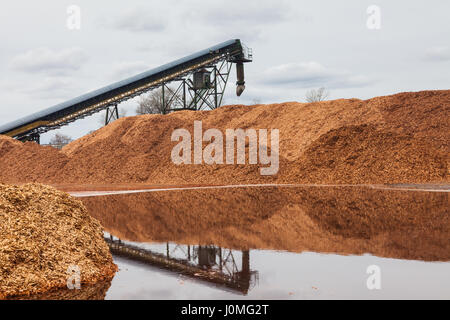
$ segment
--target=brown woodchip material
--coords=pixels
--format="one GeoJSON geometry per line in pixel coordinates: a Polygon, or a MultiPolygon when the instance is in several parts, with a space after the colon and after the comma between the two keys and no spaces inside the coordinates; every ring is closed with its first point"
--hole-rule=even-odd
{"type": "Polygon", "coordinates": [[[10,296],[24,296],[44,293],[57,288],[67,288],[68,270],[69,266],[78,266],[81,273],[81,283],[86,284],[92,284],[102,281],[110,281],[118,268],[113,262],[109,249],[103,238],[103,231],[99,222],[88,214],[86,209],[82,203],[67,194],[50,187],[34,184],[28,184],[20,187],[14,186],[0,185],[0,299],[10,296]]]}
{"type": "Polygon", "coordinates": [[[314,103],[298,103],[294,102],[270,105],[242,106],[227,106],[211,111],[192,112],[185,111],[164,115],[146,115],[119,119],[113,123],[68,145],[61,151],[48,147],[42,147],[30,142],[24,144],[5,137],[0,137],[0,182],[7,183],[37,182],[51,184],[96,184],[137,183],[170,185],[192,184],[281,183],[415,183],[448,182],[448,162],[450,134],[450,90],[403,93],[366,100],[344,99],[314,103]],[[171,152],[176,143],[171,141],[171,133],[178,128],[186,128],[192,132],[194,120],[202,120],[204,129],[215,128],[224,131],[229,128],[280,129],[280,169],[276,176],[261,176],[259,171],[260,165],[176,165],[171,162],[171,152]]]}

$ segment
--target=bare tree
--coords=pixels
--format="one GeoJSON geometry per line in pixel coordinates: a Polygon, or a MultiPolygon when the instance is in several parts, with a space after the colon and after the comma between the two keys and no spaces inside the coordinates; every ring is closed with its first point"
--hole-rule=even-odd
{"type": "Polygon", "coordinates": [[[326,88],[322,87],[320,87],[322,88],[309,90],[306,94],[306,101],[309,102],[318,102],[326,100],[329,97],[330,93],[326,88]]]}
{"type": "Polygon", "coordinates": [[[252,99],[252,103],[255,105],[258,105],[262,103],[261,99],[257,97],[256,97],[252,99]]]}
{"type": "Polygon", "coordinates": [[[179,102],[181,98],[178,93],[172,100],[171,98],[175,93],[173,89],[165,87],[165,101],[163,101],[163,95],[162,88],[156,89],[152,91],[146,96],[142,96],[136,109],[136,114],[140,115],[147,114],[168,114],[177,102],[179,102]]]}
{"type": "Polygon", "coordinates": [[[58,133],[57,133],[50,139],[49,144],[52,145],[59,147],[61,147],[70,143],[73,139],[70,137],[69,136],[58,133]]]}

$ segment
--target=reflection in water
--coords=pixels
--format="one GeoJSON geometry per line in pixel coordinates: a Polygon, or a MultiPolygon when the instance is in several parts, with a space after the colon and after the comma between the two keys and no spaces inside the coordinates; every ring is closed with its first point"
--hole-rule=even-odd
{"type": "Polygon", "coordinates": [[[450,241],[449,194],[445,192],[415,192],[384,190],[361,187],[263,187],[256,188],[193,190],[144,193],[81,198],[92,215],[100,221],[107,231],[124,240],[136,242],[171,242],[187,244],[213,245],[245,251],[251,249],[270,249],[297,252],[308,251],[357,255],[368,253],[382,257],[434,261],[450,261],[450,241]]]}
{"type": "Polygon", "coordinates": [[[158,251],[156,247],[143,244],[139,245],[116,239],[111,236],[105,239],[114,255],[124,257],[172,272],[174,272],[207,283],[212,284],[219,288],[232,291],[236,293],[245,294],[256,285],[258,278],[258,272],[250,270],[250,254],[249,250],[238,252],[233,250],[225,249],[213,245],[201,246],[197,246],[173,244],[167,243],[165,246],[165,253],[158,251]]]}
{"type": "MultiPolygon", "coordinates": [[[[251,268],[258,271],[260,280],[245,296],[235,290],[224,290],[223,286],[218,288],[203,281],[193,281],[191,277],[186,277],[141,263],[117,256],[113,258],[120,268],[105,299],[250,299],[254,300],[271,299],[448,299],[450,295],[450,263],[441,263],[381,258],[369,255],[355,256],[346,256],[330,254],[306,253],[292,253],[275,251],[253,250],[249,253],[251,257],[251,268]],[[367,268],[372,265],[378,265],[382,272],[382,290],[368,290],[367,285],[367,268]]],[[[165,254],[166,244],[157,245],[151,244],[152,248],[156,246],[156,251],[165,254]]],[[[234,251],[236,262],[241,262],[240,252],[234,251]]],[[[173,252],[175,246],[171,245],[169,250],[173,252]]]]}

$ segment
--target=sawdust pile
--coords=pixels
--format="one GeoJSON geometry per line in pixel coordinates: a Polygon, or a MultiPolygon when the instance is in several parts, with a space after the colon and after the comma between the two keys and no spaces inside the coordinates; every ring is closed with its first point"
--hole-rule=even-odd
{"type": "Polygon", "coordinates": [[[63,169],[68,160],[68,157],[56,149],[48,146],[44,147],[32,142],[23,143],[14,139],[4,136],[0,136],[0,183],[21,183],[47,181],[54,179],[56,174],[63,169]]]}
{"type": "Polygon", "coordinates": [[[142,242],[167,241],[185,244],[202,245],[214,244],[219,246],[241,250],[256,249],[286,250],[295,252],[308,251],[359,255],[369,253],[383,257],[432,261],[450,261],[450,217],[448,213],[449,198],[448,193],[412,192],[374,189],[365,187],[321,187],[293,188],[265,187],[260,188],[214,189],[161,192],[81,198],[93,216],[100,220],[107,231],[123,240],[142,242]]]}
{"type": "Polygon", "coordinates": [[[311,181],[325,183],[343,182],[348,183],[366,183],[431,182],[448,181],[448,155],[450,150],[441,149],[437,146],[433,146],[429,138],[415,137],[411,134],[397,134],[391,131],[379,130],[373,125],[362,125],[358,126],[350,126],[334,129],[313,142],[304,153],[296,166],[290,169],[291,178],[285,181],[311,181]]]}
{"type": "Polygon", "coordinates": [[[15,296],[26,296],[39,294],[67,286],[68,270],[69,266],[78,266],[81,273],[81,283],[86,284],[93,284],[100,281],[111,280],[117,269],[108,248],[103,238],[103,230],[99,222],[90,216],[81,202],[64,193],[53,188],[34,184],[28,184],[20,187],[0,185],[0,298],[15,296]]]}
{"type": "Polygon", "coordinates": [[[7,139],[0,139],[0,182],[88,183],[207,184],[251,183],[403,183],[448,182],[448,161],[450,134],[450,90],[404,93],[366,100],[344,99],[314,103],[286,103],[270,105],[242,106],[227,106],[211,111],[196,112],[184,111],[163,116],[156,115],[122,118],[107,126],[68,145],[61,152],[26,144],[22,146],[7,139]],[[276,176],[261,176],[259,169],[264,165],[174,165],[170,158],[172,149],[178,142],[171,142],[171,133],[178,128],[186,128],[192,133],[194,120],[202,120],[203,129],[216,128],[223,132],[227,129],[280,129],[280,168],[276,176]]]}

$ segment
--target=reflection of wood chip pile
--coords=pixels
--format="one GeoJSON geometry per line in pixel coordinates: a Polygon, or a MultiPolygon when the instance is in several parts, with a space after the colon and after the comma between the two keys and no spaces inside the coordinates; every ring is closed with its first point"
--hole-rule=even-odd
{"type": "Polygon", "coordinates": [[[287,188],[265,187],[261,188],[249,188],[156,192],[102,197],[82,198],[89,211],[100,221],[107,231],[124,240],[140,242],[163,241],[190,244],[214,244],[222,247],[243,250],[254,248],[297,251],[333,252],[345,254],[359,254],[370,253],[378,256],[395,258],[450,261],[450,217],[448,213],[448,193],[391,191],[359,187],[342,187],[338,188],[324,187],[287,188]]]}
{"type": "Polygon", "coordinates": [[[357,99],[344,99],[314,103],[286,103],[274,105],[242,106],[229,106],[210,111],[195,112],[185,111],[163,116],[159,115],[147,115],[120,119],[108,126],[69,144],[61,152],[27,143],[23,145],[8,138],[0,138],[0,180],[7,182],[78,183],[126,183],[176,184],[191,183],[213,184],[269,182],[296,183],[301,182],[326,183],[411,183],[448,181],[448,172],[450,101],[450,90],[404,93],[362,101],[357,99]],[[174,165],[171,160],[171,150],[177,143],[171,141],[171,133],[178,128],[192,129],[194,120],[202,120],[203,130],[214,127],[223,131],[229,128],[280,129],[280,170],[276,176],[260,176],[259,171],[260,165],[174,165]]]}
{"type": "Polygon", "coordinates": [[[104,241],[102,228],[98,221],[89,215],[82,203],[68,195],[52,188],[39,185],[29,184],[21,187],[0,185],[0,298],[13,295],[31,295],[48,291],[57,288],[65,288],[69,277],[68,270],[69,266],[77,266],[81,273],[81,282],[85,284],[105,280],[111,280],[115,273],[116,267],[113,263],[108,247],[104,241]]]}

